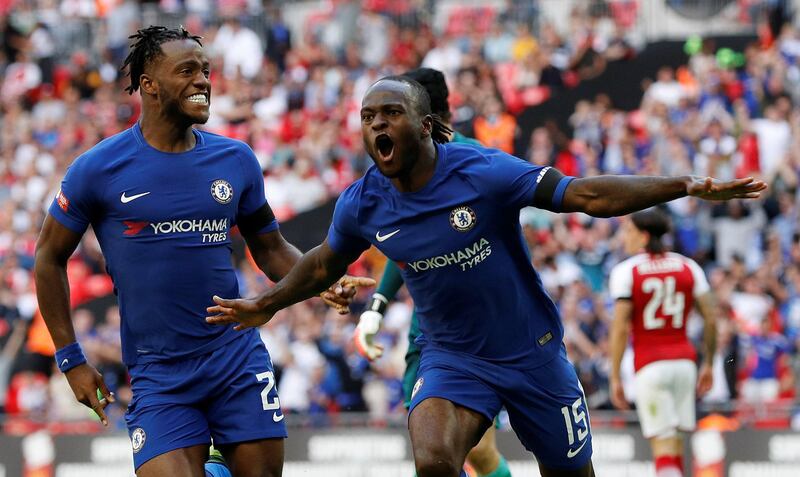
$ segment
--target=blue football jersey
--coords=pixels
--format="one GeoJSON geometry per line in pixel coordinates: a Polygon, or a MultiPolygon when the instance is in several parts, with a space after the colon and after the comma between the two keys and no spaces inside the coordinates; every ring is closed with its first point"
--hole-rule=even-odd
{"type": "Polygon", "coordinates": [[[329,246],[338,253],[355,254],[373,245],[399,265],[418,314],[422,335],[420,344],[468,354],[484,359],[514,366],[537,366],[556,356],[561,345],[563,330],[556,307],[547,294],[531,262],[519,221],[519,209],[532,204],[558,212],[567,186],[572,179],[549,167],[539,167],[495,149],[450,143],[436,146],[438,156],[434,176],[420,191],[401,193],[373,166],[341,195],[337,203],[328,236],[329,246]]]}
{"type": "MultiPolygon", "coordinates": [[[[237,337],[231,326],[219,327],[205,322],[206,307],[212,305],[212,295],[239,297],[239,288],[232,262],[230,233],[238,218],[252,214],[266,203],[261,169],[251,149],[244,143],[195,129],[196,145],[191,151],[180,153],[160,152],[147,144],[138,125],[104,140],[75,160],[68,170],[49,212],[61,224],[81,235],[91,223],[102,248],[108,272],[113,280],[120,307],[123,360],[127,365],[194,356],[212,351],[237,337]]],[[[274,220],[257,232],[264,233],[277,229],[278,225],[274,220]]]]}

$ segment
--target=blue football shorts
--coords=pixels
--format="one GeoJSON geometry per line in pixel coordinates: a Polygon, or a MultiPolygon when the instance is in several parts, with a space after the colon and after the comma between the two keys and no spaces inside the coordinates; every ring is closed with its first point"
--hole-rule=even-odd
{"type": "Polygon", "coordinates": [[[592,454],[591,436],[588,411],[582,387],[562,345],[560,353],[547,363],[533,369],[513,368],[485,361],[468,355],[430,348],[423,348],[420,365],[411,401],[409,416],[419,403],[429,398],[442,398],[482,414],[491,422],[503,406],[507,410],[510,424],[521,442],[545,467],[555,469],[580,469],[588,463],[592,454]]]}
{"type": "Polygon", "coordinates": [[[137,469],[147,461],[157,456],[177,449],[214,442],[216,446],[270,438],[286,438],[287,434],[276,386],[273,366],[269,355],[256,329],[242,332],[242,336],[207,354],[180,360],[139,364],[131,367],[133,398],[125,416],[133,450],[134,464],[137,469]]]}

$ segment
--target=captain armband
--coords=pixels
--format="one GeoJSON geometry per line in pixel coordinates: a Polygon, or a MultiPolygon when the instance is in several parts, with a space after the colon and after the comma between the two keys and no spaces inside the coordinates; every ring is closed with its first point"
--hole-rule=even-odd
{"type": "Polygon", "coordinates": [[[563,197],[564,187],[559,190],[559,184],[565,175],[555,168],[549,166],[542,169],[537,178],[537,184],[534,195],[532,205],[538,208],[556,212],[561,210],[561,200],[563,197]]]}
{"type": "Polygon", "coordinates": [[[246,235],[258,232],[270,224],[275,220],[275,216],[271,208],[266,201],[261,207],[252,214],[239,218],[237,222],[241,233],[246,235]]]}

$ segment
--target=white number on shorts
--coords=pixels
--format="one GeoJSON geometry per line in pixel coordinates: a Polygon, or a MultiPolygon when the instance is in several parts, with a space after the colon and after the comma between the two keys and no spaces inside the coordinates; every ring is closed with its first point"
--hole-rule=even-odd
{"type": "Polygon", "coordinates": [[[644,327],[647,330],[657,329],[665,327],[665,319],[656,316],[657,309],[661,308],[664,314],[672,317],[672,328],[680,328],[683,323],[683,319],[685,302],[685,298],[683,292],[676,292],[675,277],[669,276],[663,279],[652,277],[645,279],[642,284],[642,290],[646,293],[652,293],[652,297],[645,307],[643,315],[644,327]]]}
{"type": "Polygon", "coordinates": [[[261,394],[263,409],[266,411],[272,411],[280,409],[280,402],[277,396],[271,401],[269,397],[269,394],[275,386],[275,379],[272,371],[268,371],[255,375],[259,383],[267,379],[267,386],[262,390],[261,394]]]}
{"type": "Polygon", "coordinates": [[[577,440],[582,441],[586,438],[589,432],[586,420],[586,415],[580,408],[582,401],[582,397],[580,397],[571,405],[571,416],[569,406],[564,406],[560,409],[564,418],[569,444],[571,447],[575,442],[575,434],[573,430],[573,427],[577,428],[577,440]]]}

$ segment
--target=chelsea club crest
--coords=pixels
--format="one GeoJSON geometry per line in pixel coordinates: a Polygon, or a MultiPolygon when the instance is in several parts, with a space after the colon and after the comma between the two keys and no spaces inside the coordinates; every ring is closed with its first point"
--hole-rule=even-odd
{"type": "Polygon", "coordinates": [[[452,210],[450,214],[450,225],[456,230],[460,232],[466,232],[474,227],[476,219],[476,214],[469,206],[461,206],[452,210]]]}
{"type": "Polygon", "coordinates": [[[218,203],[223,204],[227,204],[232,200],[233,196],[233,191],[232,187],[230,183],[222,179],[218,179],[213,182],[211,188],[211,195],[218,203]]]}
{"type": "Polygon", "coordinates": [[[141,428],[136,428],[133,432],[131,436],[132,448],[134,453],[138,453],[144,445],[146,440],[146,435],[145,431],[141,428]]]}

